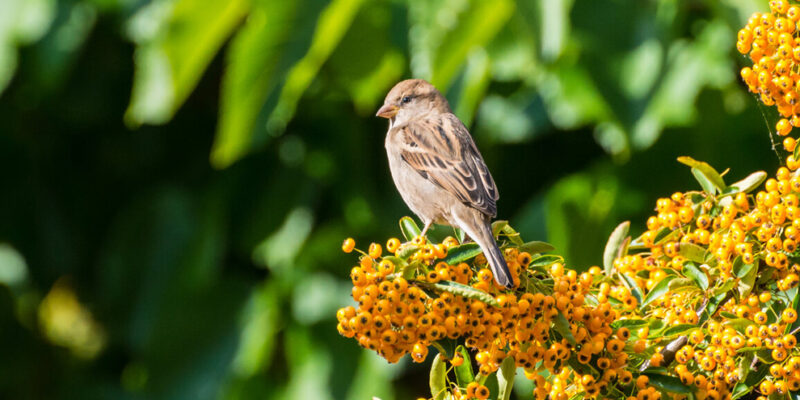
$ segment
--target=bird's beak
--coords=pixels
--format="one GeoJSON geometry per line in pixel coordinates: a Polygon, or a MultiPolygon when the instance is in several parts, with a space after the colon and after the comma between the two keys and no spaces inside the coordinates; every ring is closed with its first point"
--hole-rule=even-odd
{"type": "Polygon", "coordinates": [[[385,104],[377,111],[376,116],[385,118],[389,119],[392,118],[398,113],[399,109],[396,105],[385,104]]]}

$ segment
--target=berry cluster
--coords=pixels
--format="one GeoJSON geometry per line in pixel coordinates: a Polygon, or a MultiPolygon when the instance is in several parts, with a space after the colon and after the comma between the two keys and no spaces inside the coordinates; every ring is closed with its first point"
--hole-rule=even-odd
{"type": "MultiPolygon", "coordinates": [[[[738,32],[736,47],[740,53],[747,54],[752,62],[752,67],[741,68],[741,76],[751,92],[758,94],[761,102],[768,106],[775,106],[781,116],[776,125],[776,132],[781,136],[785,136],[783,146],[788,152],[793,152],[796,146],[796,139],[788,136],[793,127],[800,127],[800,76],[798,69],[800,62],[800,37],[798,37],[798,21],[800,21],[800,5],[790,4],[788,0],[770,0],[770,13],[754,13],[748,21],[747,25],[738,32]]],[[[790,155],[786,161],[786,166],[795,171],[800,165],[796,155],[790,155]]]]}

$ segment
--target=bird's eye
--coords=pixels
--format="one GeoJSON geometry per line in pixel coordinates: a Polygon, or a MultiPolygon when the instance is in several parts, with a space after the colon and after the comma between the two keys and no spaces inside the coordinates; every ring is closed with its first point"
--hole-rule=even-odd
{"type": "Polygon", "coordinates": [[[404,96],[401,100],[402,103],[405,104],[410,102],[411,101],[411,97],[409,96],[404,96]]]}

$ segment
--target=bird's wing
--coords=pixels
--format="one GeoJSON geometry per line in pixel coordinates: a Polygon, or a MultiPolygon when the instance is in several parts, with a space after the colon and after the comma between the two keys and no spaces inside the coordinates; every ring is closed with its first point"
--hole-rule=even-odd
{"type": "Polygon", "coordinates": [[[492,217],[496,216],[496,201],[499,195],[493,179],[469,132],[457,117],[450,112],[427,118],[413,120],[397,127],[400,138],[400,150],[402,159],[421,175],[449,192],[462,202],[492,217]]]}

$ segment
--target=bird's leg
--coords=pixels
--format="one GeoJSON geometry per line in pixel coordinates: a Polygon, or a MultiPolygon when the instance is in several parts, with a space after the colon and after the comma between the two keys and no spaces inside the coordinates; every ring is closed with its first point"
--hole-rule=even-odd
{"type": "Polygon", "coordinates": [[[426,222],[424,227],[419,236],[424,237],[427,231],[430,227],[433,221],[432,220],[428,220],[430,221],[426,222]]]}

